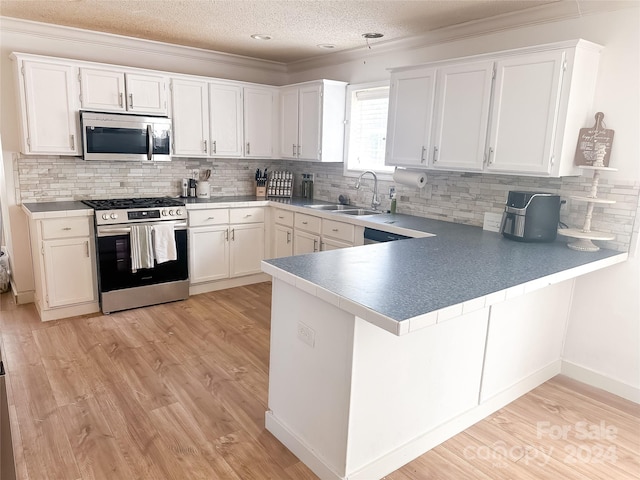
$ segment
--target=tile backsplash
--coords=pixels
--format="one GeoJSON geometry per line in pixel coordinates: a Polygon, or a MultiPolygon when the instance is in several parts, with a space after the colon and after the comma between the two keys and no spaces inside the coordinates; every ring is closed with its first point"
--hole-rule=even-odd
{"type": "MultiPolygon", "coordinates": [[[[273,170],[288,170],[294,173],[294,193],[299,195],[302,173],[314,173],[314,199],[337,202],[340,193],[349,196],[352,204],[367,206],[371,203],[373,180],[367,176],[360,191],[353,188],[355,178],[343,176],[343,163],[319,163],[278,160],[216,159],[174,158],[171,162],[151,164],[120,162],[88,162],[79,158],[51,156],[31,157],[16,155],[13,160],[16,190],[16,197],[25,203],[96,198],[116,198],[169,195],[178,196],[181,190],[181,178],[190,177],[192,171],[211,169],[211,195],[215,197],[253,195],[255,191],[254,174],[257,168],[273,170]]],[[[570,200],[571,195],[587,196],[591,186],[591,176],[553,178],[546,178],[429,171],[426,188],[420,189],[399,185],[387,180],[380,180],[378,188],[382,204],[380,209],[389,209],[389,187],[396,186],[398,212],[454,222],[482,226],[484,212],[502,213],[508,190],[536,190],[560,194],[567,203],[561,208],[561,221],[572,227],[582,227],[586,210],[586,203],[570,200]]],[[[599,243],[606,247],[626,252],[639,229],[633,225],[639,210],[640,181],[610,180],[603,173],[599,187],[599,197],[616,200],[615,205],[595,206],[591,229],[616,234],[615,241],[599,243]]]]}

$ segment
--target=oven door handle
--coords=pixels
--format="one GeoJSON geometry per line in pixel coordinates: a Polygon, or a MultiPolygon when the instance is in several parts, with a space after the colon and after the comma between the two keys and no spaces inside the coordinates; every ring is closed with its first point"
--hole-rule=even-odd
{"type": "MultiPolygon", "coordinates": [[[[131,231],[131,227],[119,226],[109,227],[111,226],[98,226],[97,231],[98,237],[118,235],[126,234],[130,234],[131,231]]],[[[186,230],[187,226],[187,222],[186,221],[182,222],[161,222],[150,224],[143,224],[152,226],[155,225],[162,225],[173,224],[175,230],[186,230]]]]}

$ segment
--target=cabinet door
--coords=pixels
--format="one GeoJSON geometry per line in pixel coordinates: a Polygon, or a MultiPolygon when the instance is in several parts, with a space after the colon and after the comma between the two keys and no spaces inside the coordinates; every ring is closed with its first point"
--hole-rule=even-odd
{"type": "Polygon", "coordinates": [[[283,158],[298,158],[298,115],[299,111],[298,98],[299,91],[298,87],[284,88],[280,92],[280,156],[283,158]]]}
{"type": "Polygon", "coordinates": [[[242,87],[237,85],[217,84],[213,83],[209,85],[209,104],[210,132],[209,136],[211,141],[210,156],[237,157],[242,155],[243,129],[242,87]]]}
{"type": "Polygon", "coordinates": [[[496,172],[549,174],[554,160],[552,156],[555,138],[563,73],[564,51],[547,52],[525,55],[503,60],[497,62],[493,104],[491,114],[490,136],[488,156],[488,170],[496,172]]]}
{"type": "Polygon", "coordinates": [[[424,68],[414,70],[392,73],[390,91],[385,164],[414,167],[426,166],[427,153],[432,149],[430,140],[435,89],[435,68],[424,68]]]}
{"type": "Polygon", "coordinates": [[[229,274],[229,233],[227,225],[189,229],[189,255],[190,283],[195,284],[203,282],[228,278],[229,274]]]}
{"type": "Polygon", "coordinates": [[[81,103],[83,109],[92,110],[96,110],[125,111],[126,107],[125,102],[125,73],[106,70],[101,70],[82,68],[80,69],[81,87],[81,103]]]}
{"type": "Polygon", "coordinates": [[[329,238],[325,238],[323,237],[322,241],[321,250],[324,251],[334,250],[344,248],[352,247],[354,243],[350,243],[329,238]]]}
{"type": "Polygon", "coordinates": [[[292,228],[280,225],[274,225],[274,245],[273,250],[274,258],[284,257],[293,255],[293,230],[292,228]]]}
{"type": "Polygon", "coordinates": [[[78,106],[77,81],[76,70],[73,66],[51,63],[24,60],[22,71],[24,82],[24,101],[26,113],[24,125],[25,129],[24,147],[24,153],[33,153],[67,155],[78,155],[79,133],[77,114],[78,106]]]}
{"type": "Polygon", "coordinates": [[[137,74],[127,73],[125,77],[126,82],[127,100],[127,111],[134,113],[146,113],[160,115],[167,115],[167,109],[166,94],[167,80],[165,77],[157,75],[137,74]]]}
{"type": "Polygon", "coordinates": [[[245,149],[244,156],[253,158],[257,157],[262,158],[266,157],[270,158],[273,154],[273,132],[272,127],[273,123],[274,103],[274,92],[272,89],[260,88],[244,88],[244,135],[245,149]]]}
{"type": "Polygon", "coordinates": [[[172,84],[172,111],[174,144],[174,155],[183,155],[193,157],[208,157],[210,147],[208,143],[209,130],[208,87],[206,82],[193,81],[178,79],[173,79],[172,84]]]}
{"type": "Polygon", "coordinates": [[[320,160],[321,152],[320,144],[321,136],[321,116],[322,114],[321,101],[322,88],[320,84],[316,84],[300,87],[299,91],[298,140],[297,157],[302,160],[320,160]]]}
{"type": "Polygon", "coordinates": [[[477,63],[456,65],[439,69],[437,73],[436,92],[436,108],[434,116],[434,137],[432,150],[429,154],[432,167],[447,170],[479,171],[483,170],[490,104],[493,68],[493,62],[479,62],[477,63]]]}
{"type": "Polygon", "coordinates": [[[43,242],[43,249],[46,291],[46,302],[49,307],[67,306],[80,303],[96,301],[96,284],[91,255],[92,245],[89,237],[79,237],[66,239],[48,240],[43,242]]]}
{"type": "Polygon", "coordinates": [[[257,223],[255,224],[238,224],[230,225],[230,233],[231,239],[230,246],[231,250],[230,255],[230,276],[234,277],[257,273],[261,273],[261,262],[264,258],[264,223],[257,223]]]}
{"type": "Polygon", "coordinates": [[[294,230],[294,255],[312,253],[320,251],[320,236],[302,231],[294,230]]]}

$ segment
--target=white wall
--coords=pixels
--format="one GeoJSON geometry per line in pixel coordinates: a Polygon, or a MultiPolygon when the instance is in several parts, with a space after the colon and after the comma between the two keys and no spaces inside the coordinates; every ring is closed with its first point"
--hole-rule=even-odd
{"type": "MultiPolygon", "coordinates": [[[[375,45],[365,58],[295,73],[290,76],[291,81],[299,82],[321,77],[357,83],[388,78],[388,68],[552,42],[580,38],[604,45],[601,61],[593,112],[604,111],[606,126],[616,131],[609,165],[618,169],[618,173],[607,173],[607,177],[640,181],[640,143],[638,137],[640,124],[640,3],[636,3],[635,8],[589,15],[579,18],[497,32],[398,52],[377,54],[375,45]]],[[[566,372],[640,403],[640,275],[640,260],[636,254],[627,263],[577,279],[563,359],[572,365],[566,372]]],[[[634,253],[640,249],[637,223],[631,248],[634,253]]]]}

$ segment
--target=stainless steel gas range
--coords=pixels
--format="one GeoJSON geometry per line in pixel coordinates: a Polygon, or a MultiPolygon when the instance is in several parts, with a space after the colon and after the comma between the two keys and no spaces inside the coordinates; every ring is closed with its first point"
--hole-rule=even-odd
{"type": "Polygon", "coordinates": [[[187,213],[183,202],[172,197],[95,200],[82,201],[95,210],[97,266],[101,309],[105,313],[185,299],[189,296],[187,222],[187,213]],[[154,256],[156,241],[163,235],[165,241],[171,243],[171,230],[175,247],[169,260],[154,256]],[[132,252],[139,256],[141,250],[148,260],[142,268],[137,258],[132,258],[132,252]],[[145,240],[144,234],[148,236],[149,242],[145,240]]]}

